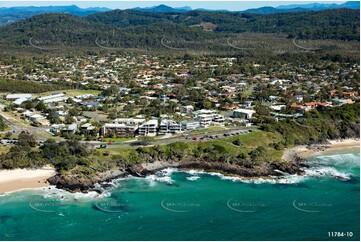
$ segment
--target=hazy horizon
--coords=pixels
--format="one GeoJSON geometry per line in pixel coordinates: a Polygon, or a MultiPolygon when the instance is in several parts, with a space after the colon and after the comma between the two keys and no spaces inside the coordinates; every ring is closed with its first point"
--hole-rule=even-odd
{"type": "Polygon", "coordinates": [[[156,5],[164,4],[175,8],[188,6],[194,9],[200,8],[225,10],[238,11],[244,10],[252,8],[257,8],[266,6],[277,7],[281,5],[301,4],[318,3],[323,3],[330,4],[334,3],[339,4],[345,3],[347,1],[214,1],[209,1],[106,1],[102,2],[96,1],[55,1],[51,2],[47,1],[0,1],[0,7],[37,6],[35,7],[44,6],[59,6],[76,5],[81,8],[104,7],[112,9],[126,9],[138,7],[143,7],[141,8],[149,7],[158,6],[156,5]]]}

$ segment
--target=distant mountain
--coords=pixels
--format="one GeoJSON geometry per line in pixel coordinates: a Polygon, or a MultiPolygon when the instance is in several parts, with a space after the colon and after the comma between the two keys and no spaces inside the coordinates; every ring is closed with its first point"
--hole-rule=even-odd
{"type": "Polygon", "coordinates": [[[301,12],[316,11],[332,9],[346,8],[353,9],[360,9],[360,2],[358,1],[352,1],[341,4],[331,4],[321,3],[299,4],[283,5],[276,7],[264,7],[252,9],[248,9],[241,12],[244,12],[260,14],[273,14],[277,13],[294,12],[301,12]]]}
{"type": "MultiPolygon", "coordinates": [[[[0,8],[0,25],[5,25],[23,19],[31,17],[35,15],[46,13],[66,13],[82,17],[98,13],[110,11],[111,9],[101,7],[89,8],[80,8],[74,4],[69,6],[40,6],[42,7],[27,6],[3,8],[0,8]]],[[[350,1],[340,4],[313,3],[307,4],[293,4],[276,7],[271,7],[267,6],[259,8],[250,9],[242,11],[238,11],[244,13],[267,14],[273,14],[289,12],[305,12],[341,8],[360,9],[360,1],[350,1]]],[[[128,9],[129,11],[133,10],[142,13],[185,13],[194,11],[201,12],[237,12],[237,11],[231,11],[222,9],[216,10],[212,10],[204,8],[200,8],[193,10],[188,6],[175,8],[162,4],[160,5],[151,7],[143,8],[138,7],[133,9],[128,9]]],[[[128,20],[124,19],[125,23],[128,20]]]]}
{"type": "Polygon", "coordinates": [[[78,16],[86,16],[94,13],[101,12],[109,11],[111,9],[101,7],[91,8],[87,8],[83,9],[75,5],[71,5],[69,6],[43,6],[39,7],[29,6],[14,7],[6,8],[0,8],[0,24],[7,24],[36,15],[44,13],[66,13],[78,16]]]}
{"type": "MultiPolygon", "coordinates": [[[[282,5],[278,7],[272,7],[268,6],[240,11],[241,12],[261,14],[271,14],[289,12],[302,12],[324,10],[330,9],[345,8],[356,9],[360,9],[360,1],[350,1],[345,3],[339,4],[314,3],[306,4],[300,4],[282,5]]],[[[169,13],[180,13],[185,12],[192,11],[192,8],[187,6],[185,7],[175,8],[162,4],[162,5],[145,8],[136,7],[138,8],[133,8],[133,10],[148,12],[169,13]]],[[[198,8],[194,11],[218,12],[233,12],[229,10],[212,10],[204,8],[198,8]]]]}
{"type": "MultiPolygon", "coordinates": [[[[112,24],[107,24],[91,21],[86,18],[84,18],[68,14],[50,13],[45,14],[41,14],[4,26],[0,26],[0,45],[3,44],[14,46],[27,46],[31,45],[39,49],[43,48],[48,49],[60,49],[64,47],[75,46],[93,46],[91,47],[101,46],[107,48],[137,48],[146,46],[151,47],[162,47],[161,42],[162,38],[171,39],[186,39],[191,40],[215,38],[216,34],[211,32],[203,31],[167,21],[161,20],[140,26],[128,26],[128,28],[119,28],[112,24]]],[[[137,12],[133,10],[125,10],[129,11],[137,12]]]]}
{"type": "Polygon", "coordinates": [[[360,2],[358,1],[350,1],[341,4],[337,4],[333,3],[332,4],[322,3],[318,3],[300,4],[282,5],[277,7],[276,9],[288,10],[297,8],[301,8],[307,10],[312,10],[314,11],[319,10],[334,9],[339,8],[343,8],[360,9],[360,2]]]}
{"type": "Polygon", "coordinates": [[[278,13],[293,12],[305,12],[310,11],[309,9],[301,8],[300,7],[287,9],[280,9],[272,7],[260,7],[262,8],[248,9],[241,12],[243,12],[247,13],[264,14],[274,14],[278,13]]]}
{"type": "MultiPolygon", "coordinates": [[[[359,40],[360,32],[360,10],[346,9],[332,9],[321,11],[305,11],[285,13],[265,14],[259,14],[244,12],[187,11],[174,14],[174,12],[152,12],[132,10],[116,10],[95,13],[84,17],[61,13],[51,13],[41,14],[0,27],[0,43],[6,45],[28,45],[32,43],[38,46],[99,46],[133,48],[137,48],[142,46],[159,47],[162,39],[185,39],[189,40],[206,39],[229,36],[230,34],[247,32],[270,33],[285,33],[291,38],[297,37],[301,39],[322,39],[359,40]]],[[[263,13],[270,12],[274,8],[262,8],[263,13]]],[[[72,6],[74,10],[78,10],[76,6],[72,6]]]]}
{"type": "Polygon", "coordinates": [[[172,22],[178,25],[195,27],[196,26],[205,29],[204,25],[212,25],[212,32],[231,33],[253,32],[272,33],[287,33],[291,37],[322,39],[334,39],[359,40],[359,31],[360,11],[351,9],[331,9],[333,10],[315,11],[286,12],[271,14],[259,14],[243,12],[223,12],[201,11],[190,11],[174,15],[174,13],[145,12],[133,10],[115,10],[104,13],[97,13],[86,17],[89,21],[111,25],[121,28],[127,28],[137,26],[145,27],[148,25],[159,22],[172,22]]]}
{"type": "Polygon", "coordinates": [[[138,7],[133,9],[134,10],[140,11],[151,12],[171,13],[171,12],[175,13],[191,11],[193,9],[188,6],[176,8],[173,8],[169,6],[162,4],[158,6],[155,6],[146,8],[142,8],[138,7]]]}

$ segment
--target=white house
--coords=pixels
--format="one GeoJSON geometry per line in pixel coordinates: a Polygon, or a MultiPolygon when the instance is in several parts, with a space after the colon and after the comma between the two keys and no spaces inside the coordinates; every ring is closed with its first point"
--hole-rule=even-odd
{"type": "Polygon", "coordinates": [[[246,109],[235,109],[233,112],[233,116],[235,117],[240,115],[245,114],[247,119],[251,119],[253,114],[257,113],[255,112],[257,111],[246,109]]]}

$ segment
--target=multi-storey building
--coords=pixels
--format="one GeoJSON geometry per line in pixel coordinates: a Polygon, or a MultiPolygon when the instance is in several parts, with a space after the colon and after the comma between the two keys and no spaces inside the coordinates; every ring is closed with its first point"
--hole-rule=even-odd
{"type": "Polygon", "coordinates": [[[172,134],[180,132],[182,129],[182,128],[181,124],[177,122],[172,120],[164,119],[165,120],[161,120],[159,128],[159,134],[167,134],[171,133],[172,134]]]}
{"type": "Polygon", "coordinates": [[[158,121],[156,120],[150,120],[142,124],[139,128],[139,135],[144,136],[156,136],[158,127],[158,121]]]}

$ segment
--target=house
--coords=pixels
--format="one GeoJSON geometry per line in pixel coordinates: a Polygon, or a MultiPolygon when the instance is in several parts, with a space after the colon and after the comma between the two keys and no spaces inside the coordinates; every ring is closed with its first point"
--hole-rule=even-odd
{"type": "Polygon", "coordinates": [[[32,98],[32,94],[9,94],[6,96],[6,100],[14,100],[22,98],[28,99],[32,98]]]}
{"type": "Polygon", "coordinates": [[[142,124],[139,128],[139,135],[144,136],[156,136],[158,127],[158,121],[156,120],[150,120],[142,124]]]}
{"type": "Polygon", "coordinates": [[[193,112],[194,110],[194,106],[190,105],[185,105],[187,106],[182,106],[181,108],[181,112],[190,113],[188,112],[193,112]]]}
{"type": "Polygon", "coordinates": [[[24,98],[21,98],[17,99],[11,104],[20,105],[24,102],[30,99],[24,98]]]}
{"type": "Polygon", "coordinates": [[[286,108],[286,105],[282,104],[278,105],[271,105],[269,108],[272,110],[276,111],[280,111],[283,109],[281,108],[286,108]]]}
{"type": "Polygon", "coordinates": [[[297,103],[293,103],[292,102],[291,107],[298,110],[303,110],[306,108],[302,105],[296,104],[297,103]]]}
{"type": "Polygon", "coordinates": [[[72,123],[74,124],[67,125],[61,129],[61,133],[63,134],[66,133],[71,134],[69,133],[75,134],[75,131],[76,133],[78,127],[76,123],[72,123]]]}
{"type": "Polygon", "coordinates": [[[298,102],[303,102],[303,96],[301,95],[295,95],[295,100],[298,102]]]}
{"type": "Polygon", "coordinates": [[[9,94],[6,96],[6,100],[16,100],[13,103],[13,104],[20,105],[24,102],[32,98],[32,94],[9,94]]]}
{"type": "Polygon", "coordinates": [[[52,94],[52,95],[39,98],[38,99],[39,101],[43,101],[45,103],[62,102],[66,100],[67,100],[67,96],[63,93],[59,93],[57,94],[52,94]]]}
{"type": "Polygon", "coordinates": [[[268,101],[272,102],[275,101],[276,101],[280,98],[277,96],[272,96],[272,95],[268,97],[268,101]]]}
{"type": "Polygon", "coordinates": [[[182,128],[182,125],[179,123],[175,121],[166,119],[162,119],[159,126],[159,134],[167,134],[171,133],[172,134],[176,133],[181,132],[182,128]]]}
{"type": "Polygon", "coordinates": [[[253,101],[244,101],[244,103],[242,105],[243,107],[248,108],[252,106],[253,105],[253,101]]]}
{"type": "Polygon", "coordinates": [[[81,124],[80,130],[82,134],[89,135],[89,134],[91,135],[95,134],[95,126],[94,126],[90,123],[86,123],[82,125],[81,124]]]}
{"type": "Polygon", "coordinates": [[[343,92],[343,97],[354,97],[358,95],[358,92],[352,91],[348,92],[343,92]]]}
{"type": "Polygon", "coordinates": [[[255,115],[256,111],[248,109],[237,109],[233,111],[233,117],[237,117],[245,115],[246,117],[246,119],[250,120],[252,117],[254,113],[255,115]]]}
{"type": "Polygon", "coordinates": [[[56,133],[60,132],[63,127],[65,127],[65,124],[53,124],[50,129],[50,132],[55,133],[56,133]]]}
{"type": "Polygon", "coordinates": [[[308,102],[310,103],[306,103],[304,104],[306,108],[305,107],[305,111],[309,111],[320,106],[325,107],[330,106],[326,103],[320,102],[308,102]]]}

